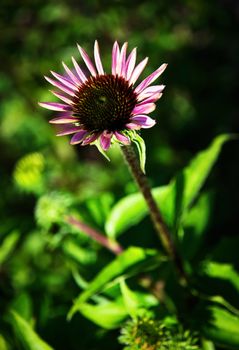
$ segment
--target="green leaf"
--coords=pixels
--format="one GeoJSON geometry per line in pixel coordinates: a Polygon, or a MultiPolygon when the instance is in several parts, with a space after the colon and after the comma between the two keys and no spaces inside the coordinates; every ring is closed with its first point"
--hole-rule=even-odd
{"type": "MultiPolygon", "coordinates": [[[[201,152],[191,161],[189,165],[185,168],[166,186],[160,187],[153,189],[153,194],[165,220],[169,226],[175,230],[179,227],[182,220],[198,194],[218,156],[224,143],[233,138],[235,136],[229,135],[219,135],[212,143],[209,148],[201,152]]],[[[146,215],[148,211],[145,202],[140,193],[135,193],[137,194],[130,195],[119,201],[112,209],[106,221],[105,230],[110,237],[115,237],[123,233],[126,229],[142,220],[146,215]]]]}
{"type": "Polygon", "coordinates": [[[106,302],[101,304],[96,305],[92,305],[88,303],[83,303],[78,306],[78,311],[84,316],[96,324],[103,328],[108,329],[113,329],[118,328],[127,317],[128,317],[128,313],[123,303],[110,302],[106,302]]]}
{"type": "Polygon", "coordinates": [[[69,313],[69,318],[71,318],[76,311],[79,310],[80,305],[85,302],[96,293],[100,292],[101,290],[106,288],[108,283],[123,275],[127,275],[136,274],[140,272],[144,269],[149,268],[158,264],[160,258],[157,251],[149,249],[144,249],[136,247],[130,247],[125,251],[121,254],[115,258],[116,259],[102,269],[99,273],[88,286],[88,288],[84,291],[81,294],[76,300],[69,313]]]}
{"type": "Polygon", "coordinates": [[[216,344],[226,348],[238,350],[239,348],[239,317],[223,308],[224,307],[217,306],[216,304],[207,306],[206,310],[207,316],[207,320],[202,321],[201,325],[201,329],[205,337],[211,340],[216,343],[216,344]]]}
{"type": "Polygon", "coordinates": [[[20,237],[20,233],[18,231],[14,231],[9,234],[8,234],[2,243],[0,247],[0,265],[4,263],[13,251],[15,248],[18,241],[20,237]]]}
{"type": "Polygon", "coordinates": [[[11,311],[11,319],[10,321],[14,329],[16,336],[22,344],[23,348],[26,350],[53,350],[53,348],[51,347],[40,338],[31,327],[17,312],[13,311],[11,311]]]}
{"type": "Polygon", "coordinates": [[[144,140],[138,135],[140,134],[134,133],[133,139],[132,141],[136,144],[139,155],[139,159],[140,167],[143,173],[145,173],[146,154],[146,148],[144,140]]]}
{"type": "Polygon", "coordinates": [[[136,317],[139,306],[138,300],[136,296],[133,291],[130,290],[125,281],[126,280],[122,278],[120,281],[120,287],[123,298],[124,303],[126,308],[128,312],[131,317],[136,317]]]}
{"type": "Polygon", "coordinates": [[[3,350],[10,350],[9,344],[8,343],[4,337],[2,337],[4,336],[0,334],[0,349],[3,350]]]}

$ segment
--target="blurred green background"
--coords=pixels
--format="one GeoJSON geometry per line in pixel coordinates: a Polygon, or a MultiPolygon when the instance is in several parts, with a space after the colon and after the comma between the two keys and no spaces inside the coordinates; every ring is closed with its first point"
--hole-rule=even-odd
{"type": "MultiPolygon", "coordinates": [[[[166,61],[169,65],[159,82],[167,85],[165,92],[152,115],[158,122],[153,129],[141,131],[147,147],[147,159],[146,170],[153,186],[164,185],[188,162],[197,151],[206,147],[215,136],[224,132],[237,132],[239,125],[237,102],[238,98],[239,54],[238,28],[239,16],[239,3],[235,0],[134,1],[56,1],[2,0],[0,8],[0,41],[1,45],[0,92],[1,101],[0,110],[0,210],[1,220],[0,241],[5,247],[0,259],[0,311],[3,316],[11,305],[22,312],[27,320],[37,319],[37,331],[57,349],[79,349],[79,340],[83,349],[117,348],[117,332],[107,334],[80,316],[76,316],[71,323],[67,323],[66,316],[72,300],[80,292],[71,272],[80,264],[81,273],[89,280],[96,272],[95,261],[102,267],[111,257],[110,253],[102,252],[96,244],[62,224],[62,216],[69,210],[76,212],[89,223],[103,230],[104,216],[113,203],[126,194],[133,193],[136,189],[117,149],[110,151],[111,163],[107,162],[94,147],[70,146],[68,137],[56,138],[54,129],[48,122],[54,115],[38,106],[37,102],[51,100],[50,87],[43,77],[51,70],[62,72],[61,60],[72,66],[69,58],[73,55],[80,61],[76,46],[77,42],[91,54],[95,38],[99,41],[104,66],[109,70],[113,43],[116,39],[121,44],[128,40],[130,49],[138,46],[138,60],[148,56],[149,63],[144,73],[144,77],[166,61]],[[71,244],[83,248],[72,253],[71,244]],[[98,344],[95,348],[93,333],[97,339],[98,344]],[[108,336],[113,343],[107,342],[108,336]]],[[[239,184],[239,145],[234,142],[226,145],[218,162],[205,187],[210,191],[211,216],[206,231],[206,242],[199,254],[202,258],[220,243],[226,247],[227,242],[238,234],[239,184]]],[[[151,226],[144,222],[144,236],[131,236],[131,244],[151,246],[155,244],[151,226]]],[[[6,314],[0,322],[1,328],[10,340],[11,333],[6,314]]],[[[229,252],[225,252],[224,261],[229,256],[229,252]]],[[[129,244],[125,236],[122,243],[129,244]]]]}

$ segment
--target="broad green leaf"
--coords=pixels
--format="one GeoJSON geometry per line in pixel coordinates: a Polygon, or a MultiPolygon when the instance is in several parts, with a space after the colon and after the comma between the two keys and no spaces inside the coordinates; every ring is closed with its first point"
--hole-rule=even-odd
{"type": "Polygon", "coordinates": [[[101,327],[107,329],[111,329],[118,328],[122,323],[128,316],[128,313],[123,303],[109,302],[96,305],[92,305],[88,303],[83,303],[78,306],[78,311],[84,316],[101,327]]]}
{"type": "MultiPolygon", "coordinates": [[[[180,172],[167,186],[156,188],[153,190],[153,194],[168,225],[176,230],[179,226],[184,214],[185,214],[192,204],[209,174],[211,169],[218,157],[222,147],[225,142],[235,137],[231,135],[220,135],[213,141],[209,148],[201,152],[191,161],[189,165],[180,172]]],[[[108,235],[112,237],[118,236],[131,226],[136,224],[145,217],[148,211],[141,194],[138,193],[130,195],[118,202],[113,208],[106,221],[105,229],[108,235]]]]}
{"type": "Polygon", "coordinates": [[[144,269],[149,268],[153,266],[158,263],[161,259],[156,251],[151,249],[144,249],[136,247],[130,247],[125,251],[121,254],[115,258],[116,259],[102,269],[99,273],[88,286],[88,288],[84,291],[81,294],[76,300],[69,313],[69,317],[70,319],[77,310],[78,310],[80,305],[85,302],[96,293],[100,292],[102,289],[106,288],[108,283],[112,281],[121,276],[126,275],[136,274],[140,272],[144,269]]]}
{"type": "Polygon", "coordinates": [[[8,344],[6,340],[3,336],[3,335],[0,334],[0,350],[10,350],[9,344],[8,344]]]}
{"type": "Polygon", "coordinates": [[[2,243],[0,247],[0,265],[6,261],[9,256],[13,251],[19,239],[20,235],[21,234],[17,231],[13,231],[12,233],[8,234],[2,243]]]}
{"type": "Polygon", "coordinates": [[[210,305],[206,308],[207,320],[201,320],[201,329],[205,337],[211,340],[216,343],[216,344],[226,348],[238,350],[239,348],[239,317],[223,308],[214,304],[215,305],[210,305]]]}
{"type": "Polygon", "coordinates": [[[17,312],[13,311],[11,311],[11,323],[14,329],[17,338],[18,338],[22,345],[25,350],[52,350],[54,349],[47,344],[47,343],[42,340],[32,328],[17,312]]]}
{"type": "Polygon", "coordinates": [[[123,298],[124,303],[127,311],[130,315],[131,317],[135,317],[137,315],[137,311],[139,307],[138,299],[137,298],[133,291],[130,290],[125,281],[126,280],[122,278],[120,281],[120,285],[121,291],[123,298]]]}
{"type": "Polygon", "coordinates": [[[202,350],[215,350],[215,346],[214,346],[213,342],[210,341],[206,339],[202,339],[202,350]]]}

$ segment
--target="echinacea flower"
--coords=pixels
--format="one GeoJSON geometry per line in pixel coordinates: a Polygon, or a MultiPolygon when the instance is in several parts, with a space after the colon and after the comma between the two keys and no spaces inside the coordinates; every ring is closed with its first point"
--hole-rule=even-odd
{"type": "Polygon", "coordinates": [[[149,128],[155,125],[155,121],[147,115],[155,110],[155,103],[162,95],[165,85],[151,85],[164,71],[167,65],[163,64],[140,83],[135,86],[137,80],[147,64],[148,58],[146,58],[136,65],[136,48],[133,49],[127,57],[127,43],[124,43],[121,50],[117,42],[114,43],[112,53],[112,68],[110,74],[105,73],[100,56],[98,42],[95,40],[94,51],[94,63],[83,48],[78,45],[79,52],[89,72],[87,75],[86,70],[81,68],[72,56],[72,60],[74,67],[73,71],[63,62],[65,74],[63,75],[50,71],[55,79],[45,77],[48,82],[59,90],[51,92],[65,103],[47,102],[38,103],[43,107],[54,111],[59,112],[58,116],[49,122],[53,124],[60,124],[60,130],[57,135],[60,136],[73,134],[70,143],[74,145],[77,144],[85,145],[99,142],[98,146],[104,151],[108,150],[112,142],[117,142],[124,145],[130,144],[132,137],[136,130],[143,128],[149,128]]]}

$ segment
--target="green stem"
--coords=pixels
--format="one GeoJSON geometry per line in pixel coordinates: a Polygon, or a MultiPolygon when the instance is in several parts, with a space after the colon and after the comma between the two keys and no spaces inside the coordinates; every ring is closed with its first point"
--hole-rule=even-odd
{"type": "Polygon", "coordinates": [[[180,275],[182,284],[186,285],[187,277],[184,268],[182,260],[176,248],[175,244],[169,231],[167,226],[164,221],[160,211],[152,195],[151,189],[148,183],[147,177],[142,171],[139,165],[138,159],[132,146],[130,145],[121,147],[124,157],[131,171],[132,175],[138,186],[147,204],[152,221],[154,225],[159,238],[165,250],[170,257],[173,261],[180,275]]]}

